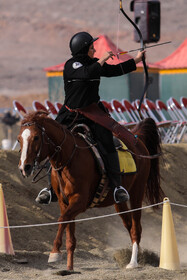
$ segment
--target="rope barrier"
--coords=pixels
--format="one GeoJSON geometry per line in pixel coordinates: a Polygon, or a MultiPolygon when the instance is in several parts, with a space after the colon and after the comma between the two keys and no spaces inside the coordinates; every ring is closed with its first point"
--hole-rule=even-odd
{"type": "Polygon", "coordinates": [[[179,204],[170,202],[171,205],[183,207],[187,208],[187,205],[179,204]]]}
{"type": "MultiPolygon", "coordinates": [[[[123,214],[129,213],[146,209],[157,206],[161,205],[169,201],[169,199],[162,202],[146,206],[139,208],[129,210],[121,212],[118,212],[110,214],[93,217],[87,218],[85,218],[74,220],[60,222],[56,222],[48,223],[38,224],[14,226],[8,226],[0,227],[0,229],[3,228],[15,229],[16,228],[25,228],[38,227],[45,226],[56,225],[69,223],[73,223],[87,221],[99,219],[103,218],[110,217],[123,214]]],[[[173,203],[170,202],[170,204],[177,206],[183,207],[187,207],[186,205],[179,204],[173,203]]]]}

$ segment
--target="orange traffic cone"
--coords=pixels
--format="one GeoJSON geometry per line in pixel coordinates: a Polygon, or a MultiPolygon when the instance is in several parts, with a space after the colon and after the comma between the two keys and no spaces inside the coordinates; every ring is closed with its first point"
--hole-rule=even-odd
{"type": "Polygon", "coordinates": [[[180,269],[180,264],[178,251],[176,239],[174,226],[171,209],[170,205],[169,200],[168,198],[164,198],[163,212],[162,217],[162,229],[161,242],[160,259],[160,263],[159,267],[162,268],[170,270],[175,270],[180,269]]]}
{"type": "Polygon", "coordinates": [[[5,202],[3,193],[2,184],[0,184],[0,251],[2,253],[10,254],[14,255],[15,254],[14,251],[11,238],[10,232],[9,228],[1,228],[1,227],[5,227],[9,226],[7,214],[5,202]]]}

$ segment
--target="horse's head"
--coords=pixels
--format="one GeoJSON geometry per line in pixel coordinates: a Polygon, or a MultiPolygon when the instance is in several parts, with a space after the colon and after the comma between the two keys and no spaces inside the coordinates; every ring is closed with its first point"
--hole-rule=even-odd
{"type": "Polygon", "coordinates": [[[21,172],[24,177],[27,176],[27,177],[32,174],[33,168],[35,165],[43,160],[47,157],[46,150],[45,152],[43,141],[44,143],[44,128],[41,124],[41,120],[47,117],[47,114],[42,112],[35,112],[29,114],[23,119],[18,137],[18,142],[20,143],[20,147],[21,153],[19,164],[18,166],[21,172]]]}

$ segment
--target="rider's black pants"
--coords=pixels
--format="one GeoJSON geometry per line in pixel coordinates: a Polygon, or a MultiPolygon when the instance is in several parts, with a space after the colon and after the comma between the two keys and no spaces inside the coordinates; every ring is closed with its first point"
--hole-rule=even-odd
{"type": "Polygon", "coordinates": [[[94,123],[90,125],[91,132],[92,130],[93,137],[97,144],[98,148],[99,151],[104,163],[107,175],[109,179],[109,183],[111,188],[113,189],[121,184],[120,175],[120,169],[118,155],[116,151],[113,139],[113,135],[112,132],[96,123],[94,123]]]}

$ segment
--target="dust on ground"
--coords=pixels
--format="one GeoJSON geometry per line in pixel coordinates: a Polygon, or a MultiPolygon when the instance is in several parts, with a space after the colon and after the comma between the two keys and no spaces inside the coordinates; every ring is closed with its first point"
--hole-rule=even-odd
{"type": "MultiPolygon", "coordinates": [[[[62,247],[63,258],[62,262],[54,264],[48,264],[48,256],[52,246],[57,230],[57,225],[46,226],[17,229],[11,229],[11,235],[15,256],[0,254],[0,279],[6,280],[35,279],[43,280],[50,279],[71,279],[75,280],[82,279],[86,280],[125,279],[131,280],[138,279],[146,279],[161,280],[168,279],[183,280],[187,278],[186,238],[187,234],[186,212],[186,208],[172,205],[172,210],[181,265],[181,270],[175,271],[165,270],[158,267],[160,246],[162,215],[162,206],[159,211],[154,211],[150,208],[142,211],[142,225],[143,229],[141,245],[140,266],[136,269],[130,270],[124,269],[130,258],[130,240],[127,232],[118,216],[76,223],[76,227],[77,249],[75,250],[74,267],[74,273],[70,274],[66,271],[66,263],[65,236],[63,239],[63,249],[62,247]]],[[[52,203],[48,206],[39,205],[35,203],[35,198],[41,188],[45,187],[47,183],[45,178],[34,185],[30,179],[22,178],[17,168],[19,157],[19,152],[15,151],[4,151],[0,150],[0,176],[4,194],[7,210],[10,225],[18,225],[39,224],[57,222],[59,215],[59,210],[58,203],[52,203]]],[[[164,162],[162,162],[162,186],[167,196],[171,202],[186,205],[187,201],[186,171],[187,167],[187,144],[177,144],[173,145],[164,145],[164,162]]],[[[103,209],[90,209],[84,213],[78,216],[78,218],[94,217],[107,214],[114,213],[114,207],[108,207],[103,209]]]]}

